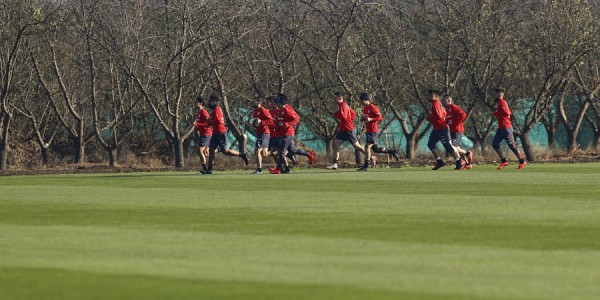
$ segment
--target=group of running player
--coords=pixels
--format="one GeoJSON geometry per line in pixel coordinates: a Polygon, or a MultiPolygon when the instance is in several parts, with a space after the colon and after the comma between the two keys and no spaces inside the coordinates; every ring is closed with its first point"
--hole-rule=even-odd
{"type": "MultiPolygon", "coordinates": [[[[264,100],[258,98],[251,101],[254,108],[252,113],[253,123],[256,133],[255,155],[257,168],[252,174],[263,174],[262,165],[263,157],[273,156],[276,162],[276,167],[268,169],[271,174],[292,173],[287,159],[295,163],[295,155],[307,156],[311,165],[315,164],[316,160],[314,151],[307,152],[294,146],[295,126],[300,120],[299,116],[289,104],[287,96],[282,93],[274,97],[270,97],[264,100]]],[[[206,110],[204,100],[201,96],[196,99],[197,114],[194,124],[198,133],[198,143],[199,154],[202,165],[201,174],[212,174],[215,154],[219,152],[229,156],[240,156],[247,166],[249,162],[248,155],[229,149],[224,117],[220,107],[218,97],[210,95],[207,107],[211,109],[210,115],[206,110]]]]}
{"type": "MultiPolygon", "coordinates": [[[[436,146],[438,142],[441,142],[447,152],[451,154],[455,160],[455,170],[467,170],[472,168],[473,157],[472,152],[462,149],[461,144],[464,131],[464,127],[463,123],[468,115],[455,103],[450,95],[443,95],[443,99],[446,109],[443,108],[439,100],[441,92],[433,89],[429,91],[429,96],[431,103],[431,108],[427,118],[431,123],[433,128],[428,141],[428,147],[434,155],[436,160],[436,165],[432,168],[435,170],[445,166],[436,146]]],[[[517,148],[514,138],[512,124],[510,118],[512,114],[504,97],[504,90],[501,88],[495,88],[497,107],[493,114],[498,119],[498,128],[494,137],[492,145],[495,150],[501,158],[501,162],[497,169],[501,170],[509,164],[500,147],[502,140],[506,141],[507,145],[519,160],[518,170],[522,170],[527,164],[525,160],[517,148]]]]}
{"type": "MultiPolygon", "coordinates": [[[[255,156],[257,167],[253,174],[263,174],[263,157],[274,157],[275,167],[269,169],[269,174],[286,174],[291,173],[289,161],[296,165],[296,155],[307,157],[311,166],[316,163],[315,152],[296,148],[294,143],[295,127],[301,119],[293,108],[288,104],[289,98],[283,94],[264,99],[258,98],[251,101],[253,108],[252,117],[256,135],[255,156]]],[[[427,119],[431,122],[433,129],[428,140],[428,147],[437,159],[433,171],[442,168],[445,164],[436,146],[440,141],[447,152],[455,158],[455,170],[467,170],[472,168],[473,156],[472,152],[462,149],[461,145],[464,129],[463,123],[468,115],[453,101],[451,95],[442,95],[440,91],[431,89],[429,93],[431,108],[427,119]],[[440,96],[443,96],[445,110],[440,101],[440,96]]],[[[332,115],[337,120],[339,129],[333,142],[332,163],[325,168],[332,170],[338,169],[339,149],[344,142],[348,142],[357,150],[364,154],[365,162],[357,171],[368,171],[373,153],[383,153],[392,155],[398,162],[399,158],[396,150],[378,146],[379,129],[378,124],[383,118],[379,109],[373,102],[372,96],[364,92],[358,97],[363,104],[361,122],[365,122],[366,142],[364,147],[359,143],[355,131],[356,112],[347,104],[339,93],[334,93],[333,98],[339,107],[332,115]]],[[[211,110],[210,115],[206,109],[203,97],[197,97],[197,112],[194,124],[198,133],[198,146],[202,167],[201,174],[212,174],[212,166],[216,152],[231,156],[240,156],[246,165],[250,162],[246,153],[228,149],[227,135],[224,117],[217,97],[213,95],[209,97],[208,106],[211,110]]],[[[496,88],[497,107],[493,115],[498,119],[498,128],[492,144],[501,159],[500,170],[507,166],[508,162],[500,148],[500,144],[504,139],[519,161],[518,170],[524,169],[526,162],[516,147],[510,118],[512,114],[504,97],[504,89],[496,88]]]]}

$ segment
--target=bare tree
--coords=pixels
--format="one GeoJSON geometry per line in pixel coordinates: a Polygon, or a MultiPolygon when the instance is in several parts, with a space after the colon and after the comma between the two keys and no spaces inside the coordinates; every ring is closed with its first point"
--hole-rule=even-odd
{"type": "Polygon", "coordinates": [[[19,1],[15,3],[11,1],[0,1],[0,37],[0,63],[2,68],[1,77],[0,101],[2,122],[2,135],[0,141],[0,170],[5,170],[7,166],[11,122],[14,112],[11,102],[11,93],[14,89],[13,84],[16,70],[23,67],[24,63],[20,54],[28,36],[43,20],[44,16],[41,11],[42,8],[38,2],[33,0],[27,0],[25,1],[19,1]]]}
{"type": "Polygon", "coordinates": [[[600,52],[597,48],[581,65],[576,67],[574,84],[579,92],[576,99],[579,105],[579,111],[574,119],[574,122],[569,122],[568,115],[563,105],[563,109],[561,109],[561,118],[567,132],[567,148],[569,151],[574,150],[576,146],[578,133],[581,128],[583,120],[587,120],[592,127],[594,134],[593,146],[598,147],[600,140],[600,99],[598,95],[600,92],[600,63],[598,59],[600,52]],[[587,109],[591,106],[591,113],[587,114],[587,109]]]}
{"type": "Polygon", "coordinates": [[[105,41],[115,55],[115,61],[134,83],[151,111],[155,121],[160,125],[173,150],[175,167],[184,167],[184,140],[188,139],[194,131],[192,124],[192,113],[189,109],[198,91],[202,90],[204,69],[198,60],[200,45],[206,41],[206,24],[213,21],[214,10],[208,5],[211,3],[200,3],[193,1],[165,1],[156,8],[150,3],[135,2],[123,0],[118,2],[117,10],[122,14],[122,26],[104,25],[104,32],[107,36],[105,41]]]}
{"type": "MultiPolygon", "coordinates": [[[[511,80],[518,78],[522,83],[526,77],[531,88],[521,89],[524,95],[531,94],[531,101],[521,101],[521,110],[525,112],[524,122],[514,119],[517,135],[521,140],[525,154],[528,160],[533,161],[535,157],[529,137],[531,131],[552,107],[554,97],[559,96],[568,83],[576,65],[590,54],[598,46],[597,37],[592,33],[594,32],[591,12],[587,3],[582,2],[578,5],[552,1],[539,6],[533,2],[525,11],[531,12],[527,17],[532,21],[526,24],[534,34],[521,39],[528,50],[522,53],[522,64],[528,67],[520,74],[511,80]]],[[[517,85],[513,80],[512,84],[517,85]]]]}

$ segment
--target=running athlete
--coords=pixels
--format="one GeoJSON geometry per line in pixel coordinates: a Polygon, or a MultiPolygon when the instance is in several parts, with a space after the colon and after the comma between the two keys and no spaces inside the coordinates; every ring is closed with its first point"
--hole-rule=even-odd
{"type": "Polygon", "coordinates": [[[242,153],[228,148],[227,133],[224,117],[221,109],[218,104],[220,100],[215,95],[211,95],[209,99],[209,108],[212,110],[210,116],[209,123],[212,127],[213,134],[210,141],[209,148],[209,156],[207,169],[200,172],[203,174],[213,174],[212,166],[215,156],[215,150],[229,156],[237,156],[241,157],[245,164],[248,165],[249,161],[246,153],[242,153]]]}
{"type": "Polygon", "coordinates": [[[270,131],[269,126],[274,125],[273,118],[268,110],[263,106],[260,98],[256,98],[253,102],[254,108],[252,115],[253,119],[253,123],[256,133],[255,156],[256,158],[257,168],[252,174],[258,175],[262,174],[262,158],[268,156],[269,156],[269,151],[270,131]]]}
{"type": "Polygon", "coordinates": [[[274,116],[276,131],[280,136],[279,145],[277,150],[278,154],[277,168],[269,170],[271,174],[287,174],[291,173],[291,169],[290,169],[286,159],[287,154],[291,153],[308,157],[311,165],[315,163],[315,158],[314,151],[309,152],[303,151],[305,150],[295,148],[294,143],[294,139],[295,131],[294,126],[299,123],[300,118],[293,108],[287,104],[288,100],[287,96],[279,93],[275,101],[278,108],[274,116]]]}
{"type": "Polygon", "coordinates": [[[440,141],[445,149],[455,158],[456,162],[455,170],[460,170],[462,167],[461,159],[458,153],[451,143],[449,128],[446,122],[446,113],[442,107],[439,98],[440,92],[432,89],[433,90],[429,90],[430,100],[432,104],[429,114],[427,118],[431,123],[433,127],[433,129],[430,135],[427,146],[434,155],[436,160],[436,164],[431,170],[437,170],[445,165],[445,164],[438,152],[436,145],[440,141]]]}
{"type": "Polygon", "coordinates": [[[339,126],[338,132],[336,135],[333,146],[333,161],[331,165],[325,168],[332,170],[338,170],[339,150],[341,145],[345,142],[349,142],[356,149],[366,155],[365,149],[359,143],[354,130],[354,121],[356,114],[348,104],[344,100],[340,93],[335,93],[333,99],[338,105],[338,110],[333,115],[337,121],[339,126]]]}
{"type": "Polygon", "coordinates": [[[197,141],[199,153],[203,171],[208,169],[207,166],[207,158],[209,146],[212,134],[212,129],[208,123],[209,115],[204,106],[204,101],[203,97],[198,96],[196,100],[196,105],[197,111],[194,124],[196,128],[198,135],[198,139],[197,141]]]}
{"type": "Polygon", "coordinates": [[[463,169],[472,169],[472,164],[473,156],[472,152],[462,149],[461,143],[464,132],[464,127],[463,123],[466,119],[467,115],[459,106],[454,103],[452,97],[449,95],[444,95],[443,99],[446,110],[446,121],[449,127],[451,138],[451,142],[461,157],[465,162],[463,169]]]}
{"type": "Polygon", "coordinates": [[[519,165],[517,169],[521,170],[525,167],[527,163],[517,148],[514,137],[512,124],[510,118],[512,114],[504,97],[504,90],[501,88],[495,88],[497,105],[494,115],[498,120],[498,128],[494,137],[492,145],[495,150],[501,159],[501,163],[497,169],[501,170],[509,164],[505,157],[505,156],[500,147],[500,143],[504,140],[513,153],[515,154],[519,161],[519,165]]]}
{"type": "Polygon", "coordinates": [[[366,123],[366,137],[365,152],[366,152],[364,165],[357,170],[360,171],[368,171],[369,161],[371,157],[371,150],[375,153],[382,153],[391,154],[398,162],[399,158],[395,150],[388,149],[378,146],[379,131],[378,124],[383,118],[377,106],[373,104],[371,96],[367,93],[362,93],[359,97],[363,105],[362,113],[363,111],[363,116],[361,120],[366,123]]]}

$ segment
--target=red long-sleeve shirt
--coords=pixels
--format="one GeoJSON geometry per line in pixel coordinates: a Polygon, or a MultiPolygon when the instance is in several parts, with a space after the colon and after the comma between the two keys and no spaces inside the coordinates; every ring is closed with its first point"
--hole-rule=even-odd
{"type": "Polygon", "coordinates": [[[300,119],[298,115],[292,107],[286,104],[282,107],[277,109],[277,111],[274,117],[275,121],[275,132],[274,137],[293,136],[295,133],[294,126],[298,123],[300,119]]]}
{"type": "Polygon", "coordinates": [[[378,132],[379,130],[378,126],[378,122],[382,120],[383,118],[377,106],[371,103],[371,104],[364,106],[363,105],[362,113],[363,111],[363,116],[366,126],[366,132],[369,133],[378,132]],[[367,118],[371,118],[371,121],[367,121],[367,118]]]}
{"type": "Polygon", "coordinates": [[[272,117],[273,121],[268,127],[270,131],[271,137],[280,137],[280,135],[278,135],[276,126],[275,125],[275,119],[277,112],[277,108],[273,108],[268,110],[270,114],[272,117]]]}
{"type": "Polygon", "coordinates": [[[226,133],[226,130],[224,117],[221,108],[217,105],[212,111],[210,115],[210,124],[212,127],[213,131],[215,134],[222,133],[226,133]]]}
{"type": "Polygon", "coordinates": [[[354,125],[353,121],[357,114],[351,109],[347,103],[341,102],[339,105],[338,110],[332,115],[338,120],[339,126],[339,131],[351,131],[354,129],[354,125]]]}
{"type": "Polygon", "coordinates": [[[464,127],[463,123],[466,119],[467,115],[460,107],[454,104],[450,104],[446,110],[447,115],[446,116],[446,122],[448,125],[451,133],[455,133],[459,132],[460,133],[464,132],[464,127]]]}
{"type": "Polygon", "coordinates": [[[195,120],[194,124],[200,136],[211,136],[212,134],[212,130],[210,126],[209,125],[208,120],[210,116],[207,111],[204,108],[199,111],[196,114],[195,120]]]}
{"type": "Polygon", "coordinates": [[[496,116],[498,120],[498,127],[502,129],[513,127],[510,118],[512,114],[512,113],[509,108],[507,102],[503,99],[499,99],[497,107],[494,113],[494,116],[496,116]]]}
{"type": "Polygon", "coordinates": [[[427,118],[431,123],[433,127],[434,130],[441,130],[447,127],[447,124],[445,119],[446,117],[446,113],[442,107],[440,101],[436,99],[432,102],[432,106],[431,107],[430,112],[427,118]]]}
{"type": "Polygon", "coordinates": [[[271,133],[269,128],[274,122],[273,123],[273,118],[268,110],[262,106],[258,108],[254,109],[252,116],[253,116],[253,119],[259,119],[261,120],[260,124],[258,124],[254,123],[255,130],[257,135],[264,134],[269,134],[271,133]]]}

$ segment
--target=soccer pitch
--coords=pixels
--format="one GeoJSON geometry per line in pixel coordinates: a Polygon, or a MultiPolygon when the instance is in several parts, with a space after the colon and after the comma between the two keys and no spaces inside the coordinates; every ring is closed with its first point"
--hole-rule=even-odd
{"type": "Polygon", "coordinates": [[[379,169],[363,173],[353,169],[333,171],[314,169],[287,175],[252,176],[245,172],[218,172],[210,177],[184,172],[118,174],[21,176],[0,178],[0,299],[11,299],[596,299],[600,298],[600,163],[590,164],[533,164],[518,172],[514,163],[502,171],[496,171],[494,166],[478,166],[469,171],[456,171],[446,168],[435,172],[425,168],[379,169]]]}

